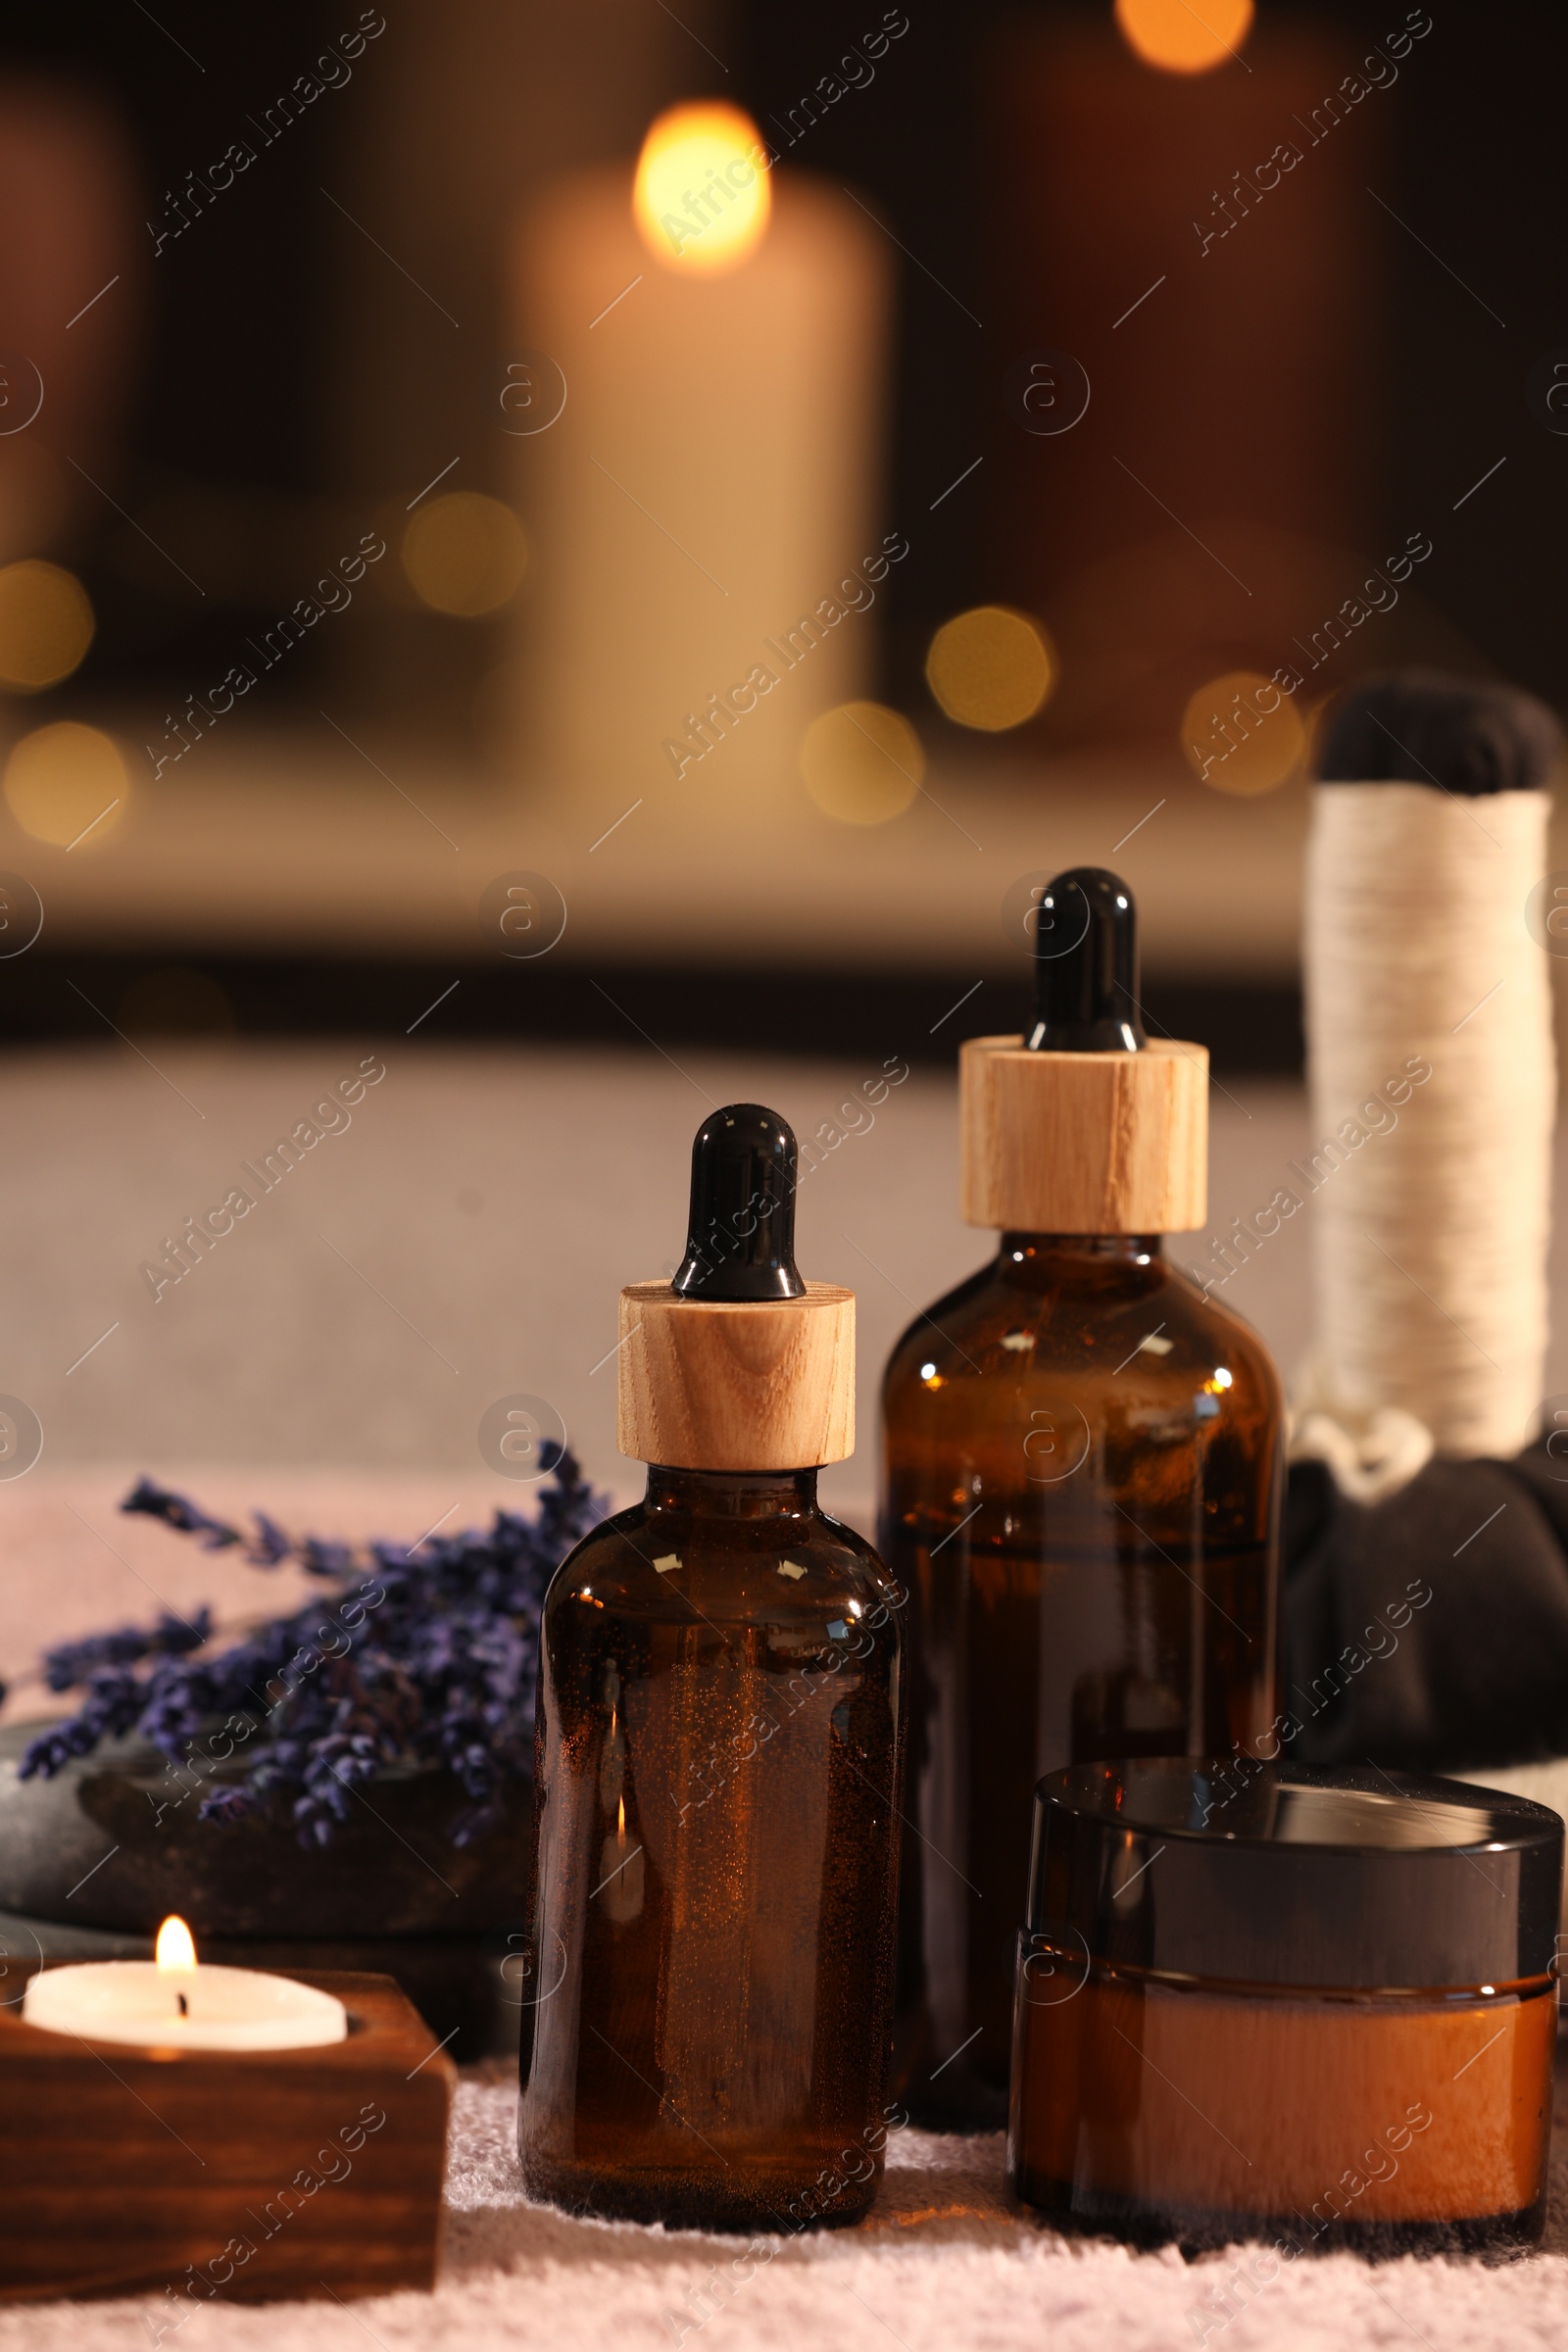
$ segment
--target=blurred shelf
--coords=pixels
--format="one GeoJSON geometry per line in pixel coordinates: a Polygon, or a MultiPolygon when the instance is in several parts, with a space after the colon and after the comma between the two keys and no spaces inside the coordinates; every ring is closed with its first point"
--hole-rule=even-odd
{"type": "MultiPolygon", "coordinates": [[[[1030,1016],[1030,979],[1023,959],[979,981],[963,969],[897,968],[884,968],[601,961],[588,965],[564,954],[510,965],[416,957],[199,955],[194,1001],[181,1007],[179,970],[169,971],[169,952],[103,954],[43,946],[0,966],[0,1042],[21,1045],[110,1041],[110,1023],[148,1038],[138,1014],[149,979],[165,1002],[161,1033],[283,1039],[347,1036],[439,1043],[460,1040],[684,1053],[694,1049],[951,1065],[964,1036],[1021,1030],[1030,1016]]],[[[1145,978],[1143,1010],[1150,1032],[1205,1043],[1216,1073],[1296,1075],[1302,1065],[1299,991],[1292,981],[1154,977],[1145,978]]]]}
{"type": "Polygon", "coordinates": [[[70,851],[38,844],[0,808],[0,866],[25,875],[43,897],[51,952],[448,961],[457,972],[484,955],[477,903],[494,876],[520,868],[545,872],[565,896],[569,919],[560,955],[586,968],[662,963],[689,969],[921,970],[962,980],[1006,975],[1023,959],[1003,935],[1003,902],[1016,877],[1079,862],[1114,863],[1139,893],[1147,966],[1164,978],[1295,980],[1306,794],[1298,783],[1248,802],[1197,784],[1174,750],[1032,760],[983,742],[962,759],[940,750],[920,794],[903,816],[872,829],[834,823],[797,788],[772,795],[738,764],[722,796],[670,782],[591,830],[563,793],[501,784],[356,720],[351,743],[324,725],[206,740],[155,781],[135,749],[126,816],[70,851]]]}

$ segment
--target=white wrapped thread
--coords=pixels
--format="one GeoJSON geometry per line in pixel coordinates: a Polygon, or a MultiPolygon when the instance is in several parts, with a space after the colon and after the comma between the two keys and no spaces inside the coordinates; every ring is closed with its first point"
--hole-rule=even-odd
{"type": "Polygon", "coordinates": [[[1549,795],[1539,788],[1469,797],[1408,782],[1317,784],[1305,873],[1304,979],[1313,1145],[1338,1137],[1345,1156],[1309,1195],[1315,1267],[1315,1343],[1298,1403],[1361,1433],[1387,1407],[1414,1416],[1446,1456],[1513,1455],[1535,1436],[1544,1373],[1555,1070],[1546,959],[1526,929],[1526,900],[1544,869],[1549,795]],[[1395,1109],[1388,1104],[1412,1064],[1432,1070],[1395,1109]]]}

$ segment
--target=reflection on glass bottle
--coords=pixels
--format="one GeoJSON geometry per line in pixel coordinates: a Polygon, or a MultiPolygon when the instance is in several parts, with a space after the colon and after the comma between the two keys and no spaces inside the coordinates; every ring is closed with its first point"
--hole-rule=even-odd
{"type": "Polygon", "coordinates": [[[743,1104],[717,1114],[699,1135],[692,1223],[703,1263],[682,1289],[641,1284],[623,1298],[621,1448],[703,1457],[706,1467],[651,1466],[647,1499],[590,1534],[557,1572],[543,1613],[530,1932],[541,1992],[524,2013],[519,2146],[529,2191],[581,2211],[690,2226],[776,2229],[854,2219],[869,2203],[881,2171],[893,1977],[903,1600],[869,1544],[818,1509],[815,1464],[851,1449],[842,1401],[853,1386],[853,1302],[849,1294],[800,1282],[790,1246],[795,1139],[773,1115],[743,1104]],[[731,1247],[759,1191],[771,1205],[731,1247]]]}
{"type": "Polygon", "coordinates": [[[997,1259],[920,1316],[896,1347],[884,1382],[883,1556],[913,1592],[907,1800],[901,1902],[899,2082],[915,2117],[981,2129],[1004,2123],[1016,1946],[1036,1780],[1066,1762],[1143,1754],[1222,1754],[1252,1746],[1272,1721],[1277,1530],[1283,1473],[1280,1383],[1261,1342],[1165,1262],[1157,1231],[1126,1231],[1135,1214],[1167,1231],[1201,1221],[1201,1054],[1184,1069],[1168,1050],[1154,1057],[1137,1025],[1129,898],[1114,876],[1063,875],[1044,903],[1072,949],[1044,973],[1035,1041],[982,1040],[965,1049],[965,1212],[973,1223],[1061,1204],[1092,1231],[1004,1230],[997,1259]],[[1094,1143],[1097,1088],[1119,1124],[1122,1160],[1094,1143]],[[1085,1128],[1077,1149],[1062,1131],[1064,1106],[1085,1128]],[[1152,1147],[1137,1166],[1140,1121],[1152,1147]]]}

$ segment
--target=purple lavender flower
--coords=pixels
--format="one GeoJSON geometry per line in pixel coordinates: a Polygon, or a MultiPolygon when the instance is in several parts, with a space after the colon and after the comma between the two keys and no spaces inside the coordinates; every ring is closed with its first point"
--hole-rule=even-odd
{"type": "Polygon", "coordinates": [[[257,1534],[246,1548],[245,1557],[250,1564],[263,1567],[274,1567],[289,1555],[291,1547],[290,1540],[283,1530],[263,1511],[253,1513],[257,1534]]]}
{"type": "Polygon", "coordinates": [[[264,1624],[231,1648],[206,1655],[213,1623],[205,1606],[190,1622],[164,1614],[153,1629],[126,1628],[51,1648],[43,1664],[50,1689],[85,1690],[77,1714],[43,1731],[26,1749],[20,1775],[50,1777],[106,1739],[133,1732],[207,1782],[198,1818],[221,1823],[282,1805],[302,1845],[324,1845],[356,1808],[355,1787],[388,1766],[446,1768],[466,1799],[450,1824],[455,1844],[467,1844],[497,1821],[505,1790],[530,1771],[540,1610],[554,1568],[611,1506],[584,1482],[574,1457],[562,1451],[539,1493],[535,1519],[497,1510],[491,1531],[429,1537],[410,1550],[386,1541],[359,1546],[289,1535],[259,1511],[251,1539],[144,1478],[121,1506],[198,1537],[207,1550],[241,1545],[248,1563],[267,1570],[292,1558],[322,1586],[307,1606],[264,1624]]]}
{"type": "Polygon", "coordinates": [[[121,1505],[124,1512],[143,1513],[161,1518],[180,1532],[202,1534],[204,1549],[222,1548],[243,1541],[239,1531],[208,1516],[194,1503],[171,1491],[161,1490],[144,1477],[121,1505]]]}
{"type": "Polygon", "coordinates": [[[203,1605],[190,1622],[165,1611],[154,1630],[129,1627],[50,1647],[43,1654],[43,1678],[50,1690],[63,1691],[85,1685],[92,1673],[103,1666],[131,1664],[154,1654],[184,1654],[202,1647],[212,1636],[211,1611],[203,1605]]]}

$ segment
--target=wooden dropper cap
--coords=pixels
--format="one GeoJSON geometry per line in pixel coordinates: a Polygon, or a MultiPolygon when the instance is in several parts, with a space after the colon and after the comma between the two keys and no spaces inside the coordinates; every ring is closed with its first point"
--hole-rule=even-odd
{"type": "Polygon", "coordinates": [[[797,1141],[786,1121],[760,1104],[729,1104],[703,1123],[694,1141],[687,1250],[674,1281],[629,1285],[620,1296],[616,1445],[629,1457],[673,1468],[736,1472],[803,1469],[848,1458],[854,1449],[855,1298],[849,1290],[803,1280],[793,1260],[794,1203],[798,1173],[797,1141]]]}
{"type": "Polygon", "coordinates": [[[1206,1219],[1207,1053],[1200,1045],[1146,1038],[1139,1019],[1135,907],[1131,892],[1105,869],[1079,867],[1057,876],[1041,898],[1036,920],[1037,1019],[1029,1036],[969,1039],[960,1050],[961,1213],[967,1223],[999,1231],[1086,1235],[1155,1234],[1194,1230],[1206,1219]]]}

